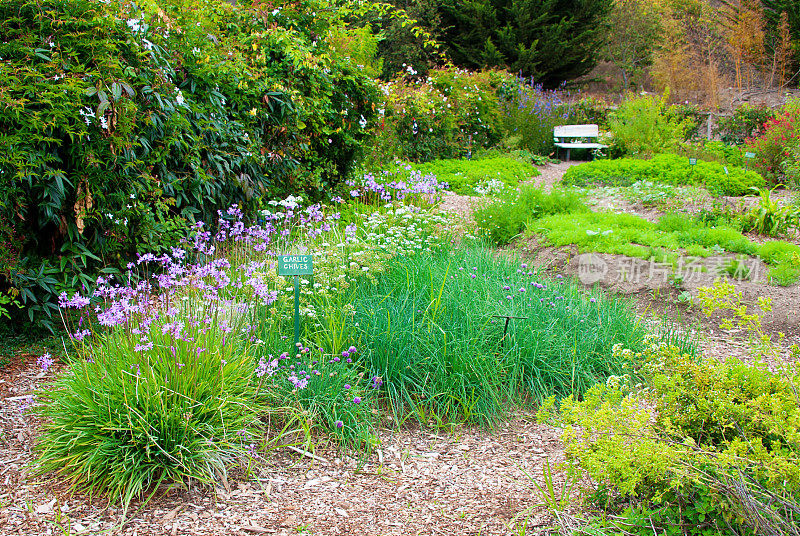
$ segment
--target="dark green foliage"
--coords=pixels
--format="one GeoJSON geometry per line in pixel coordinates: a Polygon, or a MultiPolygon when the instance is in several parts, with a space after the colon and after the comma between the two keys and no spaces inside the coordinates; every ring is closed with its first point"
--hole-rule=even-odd
{"type": "Polygon", "coordinates": [[[449,56],[456,65],[474,69],[499,66],[524,76],[531,76],[549,88],[588,72],[596,63],[599,55],[599,43],[603,33],[603,24],[612,4],[611,0],[472,0],[467,2],[444,0],[440,5],[443,38],[449,56]]]}
{"type": "MultiPolygon", "coordinates": [[[[383,71],[380,77],[386,80],[390,80],[396,76],[408,74],[407,67],[411,66],[413,70],[417,71],[417,76],[424,77],[428,75],[429,66],[438,62],[438,54],[432,48],[426,45],[424,36],[418,35],[411,26],[399,19],[393,19],[384,25],[381,33],[383,38],[380,42],[378,48],[378,56],[383,59],[383,71]]],[[[418,25],[431,33],[433,37],[437,37],[441,27],[441,22],[438,8],[439,2],[432,0],[393,0],[391,3],[405,10],[409,17],[417,21],[418,25]]]]}
{"type": "Polygon", "coordinates": [[[338,184],[349,174],[368,131],[362,126],[374,116],[375,85],[347,61],[326,59],[324,42],[316,42],[316,33],[324,31],[325,19],[312,19],[302,6],[275,14],[221,2],[164,2],[162,12],[141,11],[126,3],[83,0],[10,0],[0,3],[0,55],[4,63],[0,75],[0,218],[21,239],[15,252],[0,259],[0,291],[17,288],[32,320],[50,312],[50,297],[65,289],[90,285],[98,267],[123,264],[139,251],[164,252],[186,234],[187,222],[215,220],[217,211],[237,202],[244,209],[256,209],[261,197],[304,191],[314,196],[338,184]]]}
{"type": "Polygon", "coordinates": [[[727,168],[719,163],[698,161],[693,167],[687,158],[672,154],[659,154],[649,160],[642,160],[630,158],[596,161],[569,168],[563,177],[562,182],[567,185],[585,186],[593,184],[628,186],[637,181],[646,181],[661,182],[674,185],[702,185],[712,194],[719,195],[739,196],[751,193],[750,187],[759,187],[764,185],[764,179],[755,172],[731,166],[727,168]]]}

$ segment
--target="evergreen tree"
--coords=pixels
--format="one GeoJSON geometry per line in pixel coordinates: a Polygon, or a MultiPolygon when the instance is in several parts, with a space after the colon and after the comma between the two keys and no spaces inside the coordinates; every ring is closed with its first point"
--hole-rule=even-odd
{"type": "Polygon", "coordinates": [[[800,1],[796,0],[761,0],[766,18],[772,27],[777,28],[780,23],[781,14],[785,12],[787,15],[791,35],[794,40],[800,40],[800,1]]]}
{"type": "Polygon", "coordinates": [[[444,43],[454,64],[468,68],[503,67],[526,76],[531,76],[549,88],[586,73],[595,65],[599,57],[605,21],[614,1],[606,0],[443,0],[439,6],[444,43]]]}

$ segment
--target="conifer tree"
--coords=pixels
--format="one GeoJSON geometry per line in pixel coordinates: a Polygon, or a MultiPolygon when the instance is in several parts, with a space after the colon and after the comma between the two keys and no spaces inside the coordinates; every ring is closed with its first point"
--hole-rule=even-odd
{"type": "Polygon", "coordinates": [[[605,21],[613,2],[608,0],[444,0],[440,4],[443,40],[453,64],[469,68],[503,67],[526,76],[531,76],[549,88],[588,72],[599,59],[605,21]]]}

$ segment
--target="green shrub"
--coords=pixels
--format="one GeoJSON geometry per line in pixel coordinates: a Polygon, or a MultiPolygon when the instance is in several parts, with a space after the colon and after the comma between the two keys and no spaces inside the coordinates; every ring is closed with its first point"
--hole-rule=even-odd
{"type": "Polygon", "coordinates": [[[461,195],[474,195],[491,191],[499,191],[506,187],[516,188],[521,181],[527,181],[539,175],[539,172],[533,165],[508,156],[486,157],[467,160],[458,159],[440,160],[416,165],[412,167],[424,175],[433,174],[439,182],[447,183],[452,191],[461,195]]]}
{"type": "Polygon", "coordinates": [[[686,134],[690,129],[692,124],[690,120],[678,114],[668,114],[667,95],[662,98],[651,96],[630,96],[621,103],[617,110],[610,114],[609,125],[612,136],[612,144],[625,154],[646,156],[674,149],[678,144],[686,139],[686,134]]]}
{"type": "Polygon", "coordinates": [[[698,161],[695,166],[690,165],[688,159],[672,154],[660,154],[649,160],[626,158],[615,160],[600,160],[583,164],[569,168],[562,178],[563,184],[581,186],[596,184],[618,186],[629,186],[638,181],[660,182],[675,185],[702,185],[711,193],[717,195],[744,195],[749,193],[752,186],[761,187],[764,183],[763,178],[755,172],[737,168],[726,168],[718,163],[698,161]]]}
{"type": "Polygon", "coordinates": [[[720,141],[712,140],[701,140],[697,142],[691,142],[680,144],[674,152],[687,158],[697,158],[698,160],[715,161],[725,165],[740,167],[745,167],[746,164],[744,156],[744,146],[728,145],[720,141]]]}
{"type": "MultiPolygon", "coordinates": [[[[270,13],[255,7],[219,2],[163,2],[140,9],[124,1],[54,0],[44,4],[27,0],[0,2],[0,55],[5,63],[0,76],[0,128],[0,220],[10,222],[25,240],[20,246],[20,258],[28,258],[15,281],[0,275],[0,291],[35,277],[47,260],[61,271],[56,291],[89,285],[99,268],[109,265],[122,266],[138,252],[163,252],[186,236],[192,221],[214,222],[218,211],[235,203],[252,214],[263,196],[302,191],[319,196],[347,178],[374,122],[377,86],[346,58],[330,59],[325,41],[313,42],[333,23],[328,14],[312,20],[302,7],[270,13]]],[[[34,292],[37,307],[48,302],[47,294],[38,291],[54,285],[42,277],[26,287],[34,292]]],[[[49,309],[30,309],[37,318],[49,309]]]]}
{"type": "MultiPolygon", "coordinates": [[[[619,525],[632,534],[673,533],[701,534],[735,532],[741,534],[776,534],[797,525],[800,500],[800,442],[800,407],[797,396],[800,374],[795,366],[780,364],[775,372],[762,364],[748,365],[732,358],[725,361],[683,354],[677,347],[651,343],[644,352],[634,354],[618,347],[616,351],[629,356],[637,365],[635,374],[614,378],[591,389],[582,401],[570,397],[562,402],[559,420],[566,426],[563,438],[568,458],[581,467],[599,487],[589,498],[593,505],[619,517],[619,525]]],[[[760,300],[760,311],[751,314],[729,284],[717,283],[714,288],[701,290],[699,300],[708,314],[720,309],[734,312],[722,324],[727,329],[736,328],[751,333],[761,355],[777,355],[777,347],[765,345],[760,319],[770,308],[768,300],[760,300]]],[[[545,418],[551,405],[539,414],[545,418]]]]}
{"type": "Polygon", "coordinates": [[[507,245],[511,240],[524,231],[527,222],[552,214],[580,212],[588,210],[577,193],[569,190],[554,190],[550,193],[545,193],[544,188],[531,185],[524,185],[518,190],[508,190],[490,204],[475,210],[474,217],[479,229],[483,230],[496,245],[507,245]]]}

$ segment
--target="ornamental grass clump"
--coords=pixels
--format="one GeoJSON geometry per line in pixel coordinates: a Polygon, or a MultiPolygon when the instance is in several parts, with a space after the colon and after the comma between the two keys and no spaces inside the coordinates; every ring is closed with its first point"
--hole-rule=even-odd
{"type": "Polygon", "coordinates": [[[560,279],[548,280],[517,259],[497,256],[484,247],[467,247],[453,251],[439,251],[426,255],[395,259],[376,283],[358,287],[353,300],[353,324],[362,332],[364,368],[372,375],[381,376],[389,405],[397,419],[416,418],[423,422],[448,423],[466,421],[488,424],[499,420],[511,402],[537,401],[553,394],[557,396],[580,395],[596,382],[626,369],[627,362],[612,356],[611,347],[622,342],[635,346],[644,334],[632,311],[622,302],[600,296],[588,296],[582,289],[560,279]],[[505,316],[520,317],[509,322],[508,331],[504,333],[505,316]]]}
{"type": "MultiPolygon", "coordinates": [[[[141,286],[139,291],[109,284],[97,290],[112,298],[111,304],[98,315],[100,323],[110,328],[87,337],[85,329],[76,333],[80,350],[67,371],[41,397],[41,414],[45,420],[44,431],[38,442],[40,472],[52,472],[70,482],[76,489],[94,495],[102,493],[127,505],[133,498],[163,482],[212,481],[225,472],[227,464],[248,452],[247,437],[262,409],[254,395],[252,353],[248,350],[250,326],[246,312],[232,303],[206,295],[196,287],[154,296],[141,286]]],[[[81,305],[75,298],[69,303],[81,305]]]]}

